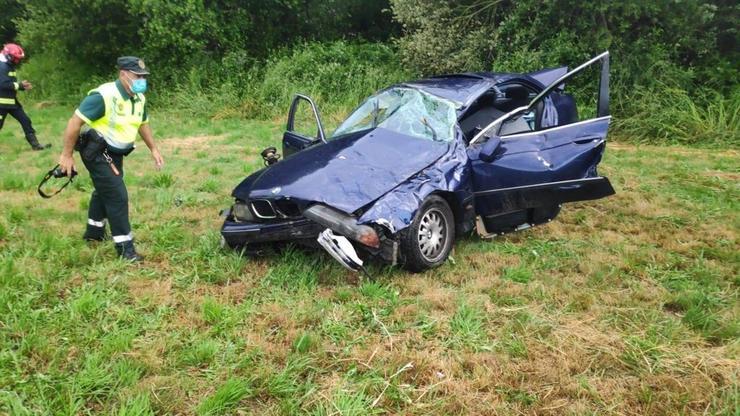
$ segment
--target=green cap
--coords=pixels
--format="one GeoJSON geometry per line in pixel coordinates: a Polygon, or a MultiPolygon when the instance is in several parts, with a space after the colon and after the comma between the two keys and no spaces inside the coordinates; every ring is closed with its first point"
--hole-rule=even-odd
{"type": "Polygon", "coordinates": [[[150,73],[143,60],[137,57],[133,56],[125,56],[117,58],[117,65],[119,69],[124,70],[130,71],[136,74],[142,75],[146,75],[150,73]]]}

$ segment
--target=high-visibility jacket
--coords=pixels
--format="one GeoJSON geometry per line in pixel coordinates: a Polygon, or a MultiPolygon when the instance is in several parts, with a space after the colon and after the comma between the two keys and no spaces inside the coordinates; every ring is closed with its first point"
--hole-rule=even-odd
{"type": "Polygon", "coordinates": [[[0,61],[0,108],[11,109],[17,108],[19,104],[16,97],[19,90],[23,90],[23,86],[18,82],[15,68],[11,63],[0,61]]]}
{"type": "Polygon", "coordinates": [[[139,129],[144,120],[145,95],[136,93],[134,97],[123,96],[114,82],[110,82],[93,89],[89,93],[97,92],[102,96],[105,104],[105,112],[104,116],[89,123],[90,127],[101,133],[109,145],[122,150],[130,149],[133,145],[139,129]]]}

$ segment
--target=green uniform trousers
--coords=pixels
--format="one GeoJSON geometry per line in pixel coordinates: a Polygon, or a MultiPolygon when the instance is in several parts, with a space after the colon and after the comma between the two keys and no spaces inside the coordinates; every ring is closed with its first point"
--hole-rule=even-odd
{"type": "Polygon", "coordinates": [[[103,155],[97,155],[93,161],[82,160],[90,174],[95,189],[91,196],[88,214],[88,229],[98,227],[103,234],[106,219],[108,220],[113,241],[117,244],[132,240],[131,228],[129,218],[128,193],[123,178],[124,174],[123,167],[123,155],[109,152],[112,160],[120,173],[119,177],[115,175],[110,166],[103,155]]]}

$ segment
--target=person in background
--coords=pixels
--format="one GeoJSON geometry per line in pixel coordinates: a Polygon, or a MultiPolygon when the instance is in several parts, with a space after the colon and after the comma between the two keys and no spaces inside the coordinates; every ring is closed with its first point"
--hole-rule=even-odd
{"type": "Polygon", "coordinates": [[[58,162],[62,171],[70,175],[74,168],[73,150],[79,150],[82,161],[90,173],[94,188],[89,205],[87,227],[83,237],[87,241],[100,241],[104,240],[106,219],[109,223],[113,242],[119,257],[134,262],[142,261],[142,257],[136,252],[129,219],[128,195],[123,174],[123,157],[133,151],[136,135],[140,135],[150,150],[157,169],[161,168],[164,161],[154,141],[148,118],[145,95],[149,72],[143,60],[132,56],[124,56],[117,59],[118,79],[101,85],[89,92],[70,119],[64,133],[64,146],[58,162]],[[80,133],[84,124],[88,127],[80,133]]]}
{"type": "Polygon", "coordinates": [[[24,50],[18,45],[13,43],[5,44],[0,54],[0,130],[1,130],[8,115],[10,115],[20,123],[24,132],[26,139],[33,150],[41,150],[49,148],[50,144],[40,144],[36,136],[31,120],[24,110],[17,98],[17,92],[32,89],[32,85],[29,81],[25,80],[18,82],[17,77],[16,68],[25,56],[24,50]]]}

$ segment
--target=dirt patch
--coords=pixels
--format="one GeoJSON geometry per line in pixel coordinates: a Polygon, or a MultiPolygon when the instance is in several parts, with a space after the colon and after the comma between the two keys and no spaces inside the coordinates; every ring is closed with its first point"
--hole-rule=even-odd
{"type": "Polygon", "coordinates": [[[171,303],[172,285],[172,279],[162,280],[140,279],[130,279],[127,284],[130,293],[133,298],[149,301],[159,305],[165,305],[171,303]]]}
{"type": "Polygon", "coordinates": [[[175,150],[175,149],[196,151],[208,148],[217,141],[223,139],[225,135],[204,135],[202,136],[178,137],[165,139],[161,141],[161,147],[166,150],[175,150]]]}
{"type": "Polygon", "coordinates": [[[740,173],[736,172],[711,171],[707,171],[702,174],[709,177],[714,177],[719,179],[733,181],[740,181],[740,173]]]}
{"type": "Polygon", "coordinates": [[[255,282],[247,280],[235,280],[223,285],[201,284],[197,285],[195,299],[203,300],[207,297],[212,297],[221,304],[230,305],[237,305],[243,302],[254,288],[255,282]]]}
{"type": "Polygon", "coordinates": [[[607,145],[607,149],[626,151],[632,152],[640,150],[644,150],[658,152],[665,154],[690,155],[695,155],[700,154],[705,155],[709,153],[719,155],[737,157],[739,152],[734,149],[717,150],[715,149],[688,148],[684,147],[670,146],[638,145],[626,143],[610,141],[607,145]]]}
{"type": "Polygon", "coordinates": [[[187,393],[181,384],[181,380],[173,376],[165,376],[155,375],[143,379],[135,386],[134,390],[150,394],[152,407],[159,413],[182,414],[187,414],[187,393]]]}
{"type": "Polygon", "coordinates": [[[57,103],[53,101],[39,101],[33,105],[34,109],[42,109],[52,107],[56,105],[57,105],[57,103]]]}

